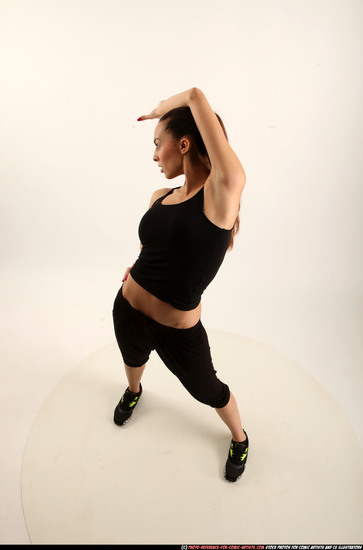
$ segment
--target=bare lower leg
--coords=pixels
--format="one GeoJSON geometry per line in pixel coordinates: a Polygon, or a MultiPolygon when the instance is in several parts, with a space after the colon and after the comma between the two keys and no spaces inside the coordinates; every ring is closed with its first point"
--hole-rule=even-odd
{"type": "Polygon", "coordinates": [[[128,380],[129,386],[129,390],[132,392],[138,393],[140,390],[140,382],[146,365],[144,364],[143,366],[139,367],[128,367],[126,364],[125,367],[126,375],[128,380]]]}
{"type": "Polygon", "coordinates": [[[246,435],[242,427],[242,424],[238,409],[238,407],[234,397],[231,392],[229,402],[225,407],[221,408],[216,408],[217,413],[229,428],[231,432],[233,440],[236,442],[241,442],[246,439],[246,435]]]}

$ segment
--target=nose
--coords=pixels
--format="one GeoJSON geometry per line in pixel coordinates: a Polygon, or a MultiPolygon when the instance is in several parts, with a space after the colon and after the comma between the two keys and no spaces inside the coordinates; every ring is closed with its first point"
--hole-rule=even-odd
{"type": "Polygon", "coordinates": [[[156,151],[155,149],[153,156],[153,160],[156,162],[158,162],[158,156],[156,151]]]}

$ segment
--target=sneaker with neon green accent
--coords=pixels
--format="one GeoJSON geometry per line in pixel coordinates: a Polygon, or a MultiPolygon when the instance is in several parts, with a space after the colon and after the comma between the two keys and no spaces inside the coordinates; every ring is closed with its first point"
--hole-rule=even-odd
{"type": "Polygon", "coordinates": [[[230,446],[224,474],[226,479],[231,482],[234,482],[238,480],[244,472],[248,455],[248,449],[249,443],[247,433],[246,435],[246,440],[241,443],[237,443],[232,440],[230,446]]]}
{"type": "Polygon", "coordinates": [[[115,424],[121,426],[126,424],[131,418],[132,414],[140,399],[142,392],[142,387],[140,383],[140,391],[137,393],[132,392],[127,388],[121,399],[115,409],[114,414],[114,420],[115,424]]]}

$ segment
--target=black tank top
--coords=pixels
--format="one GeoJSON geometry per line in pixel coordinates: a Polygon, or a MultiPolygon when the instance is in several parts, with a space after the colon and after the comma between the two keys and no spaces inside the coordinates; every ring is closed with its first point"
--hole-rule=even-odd
{"type": "Polygon", "coordinates": [[[180,310],[191,310],[198,306],[203,292],[214,278],[219,269],[229,245],[232,230],[222,229],[212,223],[204,214],[204,186],[200,191],[191,198],[181,203],[169,205],[162,204],[163,199],[174,191],[173,189],[155,201],[151,207],[142,218],[139,227],[139,237],[143,246],[139,256],[131,270],[131,274],[134,280],[141,286],[156,297],[180,310]]]}

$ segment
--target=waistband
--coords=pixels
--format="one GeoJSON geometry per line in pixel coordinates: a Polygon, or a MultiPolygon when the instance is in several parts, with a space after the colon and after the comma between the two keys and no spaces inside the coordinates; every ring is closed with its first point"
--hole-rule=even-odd
{"type": "Polygon", "coordinates": [[[193,326],[189,328],[177,328],[171,327],[167,325],[162,324],[156,321],[142,312],[133,308],[132,306],[124,296],[122,291],[123,285],[122,285],[116,297],[114,304],[114,308],[119,308],[136,320],[141,323],[146,325],[153,326],[158,329],[167,332],[173,332],[178,331],[186,333],[189,331],[194,331],[202,325],[200,320],[193,326]]]}

